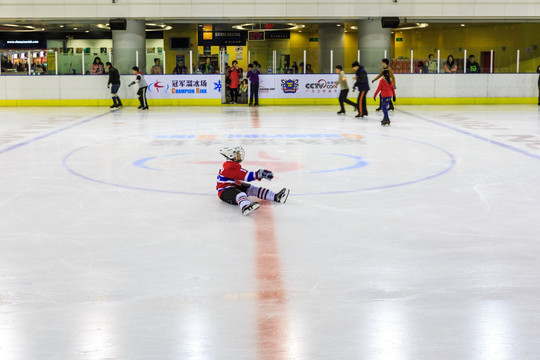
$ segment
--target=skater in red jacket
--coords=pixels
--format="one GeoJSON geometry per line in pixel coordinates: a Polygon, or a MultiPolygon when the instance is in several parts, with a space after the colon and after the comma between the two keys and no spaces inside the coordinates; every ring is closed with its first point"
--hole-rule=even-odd
{"type": "Polygon", "coordinates": [[[286,203],[290,190],[285,188],[276,193],[270,190],[247,183],[252,181],[265,179],[272,180],[274,176],[271,171],[264,169],[260,169],[256,171],[249,171],[241,167],[240,163],[244,160],[245,152],[241,146],[225,146],[219,151],[227,160],[222,166],[217,177],[217,182],[216,189],[221,200],[231,204],[238,205],[241,210],[242,215],[246,215],[260,207],[259,203],[250,201],[247,196],[253,196],[264,200],[268,200],[282,203],[286,203]]]}
{"type": "Polygon", "coordinates": [[[390,120],[388,114],[388,106],[391,100],[396,101],[396,97],[395,93],[394,86],[391,80],[389,71],[386,70],[382,72],[383,77],[380,81],[377,90],[375,91],[374,98],[375,102],[378,94],[381,93],[382,101],[381,105],[384,116],[381,122],[382,126],[390,126],[390,120]]]}

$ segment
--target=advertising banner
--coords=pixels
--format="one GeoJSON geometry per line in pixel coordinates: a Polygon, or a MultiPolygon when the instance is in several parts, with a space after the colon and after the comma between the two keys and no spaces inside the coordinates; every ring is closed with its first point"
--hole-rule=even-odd
{"type": "MultiPolygon", "coordinates": [[[[260,75],[259,94],[260,98],[277,98],[281,99],[308,98],[335,98],[339,96],[340,89],[337,85],[338,74],[278,74],[274,75],[260,75]]],[[[349,86],[352,88],[353,83],[349,80],[349,86]]]]}
{"type": "Polygon", "coordinates": [[[221,92],[224,90],[220,75],[144,75],[148,85],[147,95],[149,99],[221,99],[221,92]]]}

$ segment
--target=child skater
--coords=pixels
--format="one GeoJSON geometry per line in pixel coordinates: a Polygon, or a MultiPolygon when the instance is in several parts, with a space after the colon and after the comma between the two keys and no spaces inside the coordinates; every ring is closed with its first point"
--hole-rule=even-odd
{"type": "Polygon", "coordinates": [[[248,182],[264,179],[273,180],[273,174],[270,170],[261,169],[254,171],[249,171],[241,167],[240,163],[244,160],[245,152],[241,146],[226,146],[220,149],[220,153],[227,159],[223,164],[217,177],[217,182],[216,189],[221,200],[231,204],[238,205],[243,215],[247,215],[261,206],[256,202],[250,202],[247,196],[254,196],[260,199],[268,200],[283,203],[287,201],[290,189],[283,188],[277,194],[268,189],[250,184],[248,182]]]}
{"type": "Polygon", "coordinates": [[[391,80],[389,71],[386,70],[382,72],[383,79],[380,80],[377,90],[375,91],[374,98],[375,102],[378,94],[381,93],[381,106],[384,116],[381,122],[382,126],[390,126],[390,120],[388,114],[388,106],[391,100],[396,101],[396,97],[395,93],[394,86],[391,80]]]}
{"type": "MultiPolygon", "coordinates": [[[[379,75],[372,80],[372,84],[373,83],[377,80],[383,76],[383,71],[388,71],[392,82],[395,88],[396,84],[396,80],[394,74],[392,70],[389,66],[389,62],[390,63],[388,59],[385,58],[381,60],[382,68],[382,69],[379,75]]],[[[390,101],[389,106],[389,110],[394,111],[394,106],[392,102],[393,101],[390,101]]],[[[382,99],[380,99],[379,107],[375,110],[377,111],[381,111],[382,103],[382,99]]]]}
{"type": "Polygon", "coordinates": [[[136,75],[136,79],[131,83],[130,82],[129,87],[137,83],[138,83],[139,88],[137,93],[139,96],[140,106],[137,108],[143,110],[148,110],[148,105],[146,95],[148,85],[144,77],[144,76],[137,66],[134,66],[132,69],[133,74],[136,75]]]}

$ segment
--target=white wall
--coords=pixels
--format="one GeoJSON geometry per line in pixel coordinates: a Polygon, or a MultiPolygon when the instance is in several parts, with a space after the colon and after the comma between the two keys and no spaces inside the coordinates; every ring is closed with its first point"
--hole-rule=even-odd
{"type": "Polygon", "coordinates": [[[190,1],[170,0],[120,0],[114,5],[111,0],[88,0],[84,1],[62,0],[0,0],[0,18],[24,18],[28,19],[51,18],[80,18],[89,19],[96,18],[107,19],[113,17],[144,18],[236,18],[249,17],[272,18],[358,18],[387,16],[444,18],[498,17],[505,18],[514,17],[520,20],[540,17],[540,4],[538,0],[401,0],[394,3],[390,0],[322,0],[318,1],[308,0],[194,0],[190,1]]]}
{"type": "MultiPolygon", "coordinates": [[[[497,97],[520,98],[536,98],[538,94],[537,84],[538,74],[441,74],[437,75],[423,74],[414,75],[396,74],[397,92],[398,98],[484,98],[497,97]]],[[[107,87],[108,75],[98,75],[76,76],[71,75],[61,76],[26,76],[0,75],[0,100],[51,100],[74,99],[110,99],[110,91],[107,87]]],[[[133,76],[127,75],[122,77],[122,85],[119,92],[121,98],[136,98],[134,87],[128,88],[127,84],[133,80],[133,76]]],[[[164,75],[163,84],[171,79],[172,75],[164,75]]],[[[370,97],[374,94],[376,84],[371,84],[370,97]]],[[[320,75],[324,77],[334,79],[335,75],[320,75]]],[[[369,79],[373,79],[375,75],[369,73],[369,79]]],[[[349,83],[352,86],[352,79],[348,79],[349,83]]],[[[303,75],[295,75],[291,77],[300,77],[303,75]]],[[[182,77],[177,75],[175,79],[182,77]]]]}

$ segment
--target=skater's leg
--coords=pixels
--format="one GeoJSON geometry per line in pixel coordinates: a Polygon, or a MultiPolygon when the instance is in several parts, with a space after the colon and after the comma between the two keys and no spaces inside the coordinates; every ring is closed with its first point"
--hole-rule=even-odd
{"type": "Polygon", "coordinates": [[[362,114],[365,116],[369,115],[368,114],[366,101],[367,95],[367,90],[363,90],[365,91],[362,91],[362,114]]]}
{"type": "Polygon", "coordinates": [[[344,89],[343,91],[342,89],[343,95],[343,102],[348,104],[352,106],[356,109],[356,104],[350,100],[348,98],[349,89],[344,89]]]}
{"type": "Polygon", "coordinates": [[[113,84],[111,87],[111,95],[113,102],[113,106],[111,106],[111,108],[115,108],[121,106],[121,103],[119,98],[117,94],[118,90],[120,86],[119,84],[113,84]]]}
{"type": "Polygon", "coordinates": [[[247,195],[256,197],[260,199],[274,201],[275,197],[275,193],[268,189],[262,187],[258,187],[254,185],[250,184],[246,191],[247,195]]]}
{"type": "Polygon", "coordinates": [[[344,114],[345,112],[344,103],[344,99],[346,95],[344,95],[344,91],[346,90],[341,90],[338,99],[340,106],[340,112],[339,110],[338,114],[344,114]]]}
{"type": "Polygon", "coordinates": [[[241,211],[243,215],[246,215],[252,211],[256,210],[260,206],[257,202],[252,203],[249,201],[248,196],[244,191],[245,187],[238,188],[232,187],[234,188],[228,188],[223,191],[220,197],[221,200],[230,204],[237,205],[241,211]]]}
{"type": "Polygon", "coordinates": [[[142,99],[143,109],[148,109],[147,97],[146,96],[147,91],[147,87],[143,87],[145,88],[142,88],[142,99]]]}
{"type": "Polygon", "coordinates": [[[140,104],[138,108],[140,109],[144,107],[143,103],[142,92],[142,88],[139,88],[137,92],[139,103],[140,101],[140,104]]]}
{"type": "Polygon", "coordinates": [[[384,119],[388,119],[388,108],[391,98],[389,97],[384,97],[386,98],[382,98],[382,103],[381,105],[384,116],[384,119]]]}
{"type": "Polygon", "coordinates": [[[249,88],[250,94],[249,101],[249,105],[253,105],[254,93],[255,95],[254,88],[254,83],[250,83],[250,90],[249,88]]]}
{"type": "Polygon", "coordinates": [[[253,84],[254,91],[255,103],[253,104],[258,105],[259,105],[258,90],[259,92],[259,83],[254,83],[256,84],[253,84]]]}
{"type": "Polygon", "coordinates": [[[377,111],[381,111],[382,107],[382,95],[379,95],[379,107],[375,110],[377,111]]]}
{"type": "Polygon", "coordinates": [[[366,107],[366,91],[363,90],[359,92],[357,104],[358,113],[357,117],[362,117],[366,115],[367,115],[367,113],[365,109],[366,107]]]}

